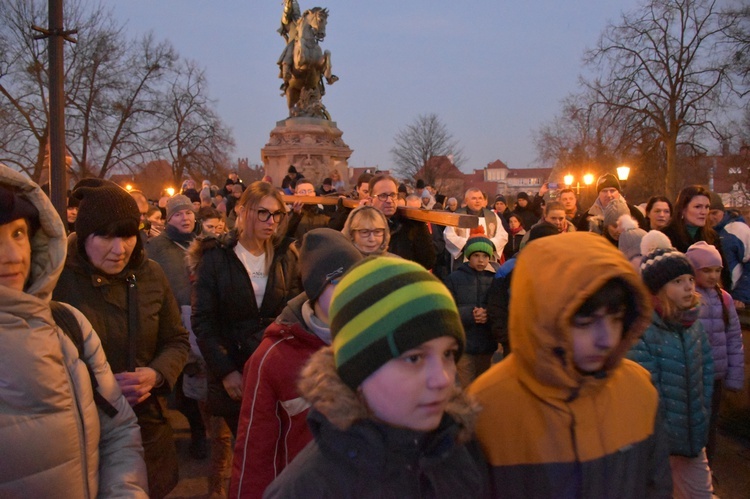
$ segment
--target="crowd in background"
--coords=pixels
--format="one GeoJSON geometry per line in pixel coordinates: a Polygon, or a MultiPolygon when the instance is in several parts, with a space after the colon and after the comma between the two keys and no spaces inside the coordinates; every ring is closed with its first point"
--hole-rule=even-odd
{"type": "Polygon", "coordinates": [[[246,186],[233,171],[221,187],[187,179],[177,195],[154,202],[105,180],[84,178],[71,191],[64,223],[36,183],[0,165],[0,312],[4,334],[28,337],[3,343],[5,364],[0,372],[0,435],[17,463],[0,465],[0,495],[43,496],[64,486],[74,496],[165,497],[178,481],[178,459],[163,400],[168,396],[190,422],[192,458],[210,460],[210,497],[363,497],[385,489],[416,497],[711,497],[717,411],[723,390],[743,389],[744,356],[737,310],[750,305],[750,229],[740,214],[724,206],[720,196],[700,186],[685,187],[674,202],[657,194],[641,207],[628,203],[614,174],[601,175],[594,204],[582,208],[573,189],[516,194],[514,201],[470,187],[461,198],[445,197],[419,179],[412,188],[383,173],[360,175],[350,192],[335,169],[319,185],[291,167],[278,189],[267,179],[246,186]],[[455,215],[473,215],[478,223],[474,229],[415,220],[401,206],[455,215]],[[63,436],[39,463],[31,457],[41,430],[63,436]],[[283,196],[319,197],[320,203],[293,202],[283,196]]]}

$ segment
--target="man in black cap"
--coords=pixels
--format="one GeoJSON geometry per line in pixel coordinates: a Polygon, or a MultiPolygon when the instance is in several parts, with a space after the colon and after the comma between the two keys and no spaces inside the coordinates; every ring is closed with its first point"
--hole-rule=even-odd
{"type": "MultiPolygon", "coordinates": [[[[610,173],[604,173],[596,182],[598,197],[588,212],[587,216],[583,217],[576,228],[581,231],[588,231],[591,218],[603,219],[604,214],[604,210],[612,200],[621,198],[621,187],[618,178],[610,173]]],[[[639,227],[643,227],[645,222],[644,216],[639,209],[627,202],[628,208],[632,217],[638,222],[639,227]]]]}
{"type": "Polygon", "coordinates": [[[504,195],[499,194],[495,198],[493,206],[493,210],[501,221],[507,233],[510,229],[508,223],[508,219],[511,214],[511,210],[507,207],[507,201],[504,195]]]}
{"type": "Polygon", "coordinates": [[[541,210],[538,214],[530,202],[528,193],[521,191],[516,196],[516,205],[512,213],[518,217],[525,231],[528,231],[538,222],[541,217],[541,210]]]}

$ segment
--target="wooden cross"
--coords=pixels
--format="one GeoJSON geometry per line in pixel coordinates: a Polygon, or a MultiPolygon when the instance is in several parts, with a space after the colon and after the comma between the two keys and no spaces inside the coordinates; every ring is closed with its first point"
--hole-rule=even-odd
{"type": "MultiPolygon", "coordinates": [[[[404,218],[412,220],[432,223],[438,225],[470,229],[478,227],[478,217],[473,215],[463,214],[457,214],[445,211],[437,211],[399,206],[397,208],[399,214],[404,218]]],[[[285,203],[293,204],[295,202],[300,202],[304,204],[337,205],[340,198],[337,196],[301,196],[286,195],[282,196],[285,203]]],[[[359,206],[359,201],[348,198],[341,198],[344,207],[352,209],[359,206]]]]}

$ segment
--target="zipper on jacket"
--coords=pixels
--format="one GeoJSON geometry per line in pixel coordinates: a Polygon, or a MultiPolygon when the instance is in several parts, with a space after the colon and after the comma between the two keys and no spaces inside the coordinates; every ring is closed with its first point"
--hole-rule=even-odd
{"type": "MultiPolygon", "coordinates": [[[[65,369],[67,375],[68,383],[74,403],[75,416],[78,429],[81,461],[81,472],[86,499],[90,497],[88,478],[89,480],[88,450],[83,411],[79,394],[76,389],[76,384],[74,378],[75,374],[68,367],[68,360],[63,343],[61,343],[61,348],[63,356],[65,369]]],[[[79,357],[75,362],[86,362],[84,359],[79,357]]],[[[74,369],[78,368],[74,363],[74,369]]],[[[94,389],[92,385],[92,396],[94,389]]],[[[85,377],[88,378],[88,372],[85,377]]]]}
{"type": "Polygon", "coordinates": [[[690,381],[689,360],[687,356],[686,345],[685,346],[686,336],[684,333],[677,333],[681,338],[680,342],[682,347],[683,355],[685,359],[685,384],[687,400],[687,413],[688,435],[688,443],[691,454],[695,454],[693,447],[692,422],[692,406],[690,388],[690,381]]]}

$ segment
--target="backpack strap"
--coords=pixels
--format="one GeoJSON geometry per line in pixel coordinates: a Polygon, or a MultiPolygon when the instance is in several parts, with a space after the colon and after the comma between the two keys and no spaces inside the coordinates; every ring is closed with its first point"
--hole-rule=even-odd
{"type": "Polygon", "coordinates": [[[53,318],[55,322],[71,340],[78,350],[79,359],[86,365],[90,378],[95,404],[108,416],[113,417],[119,412],[98,390],[98,382],[94,373],[91,367],[84,359],[84,343],[83,334],[80,325],[72,312],[64,305],[56,301],[50,301],[50,306],[53,318]]]}

